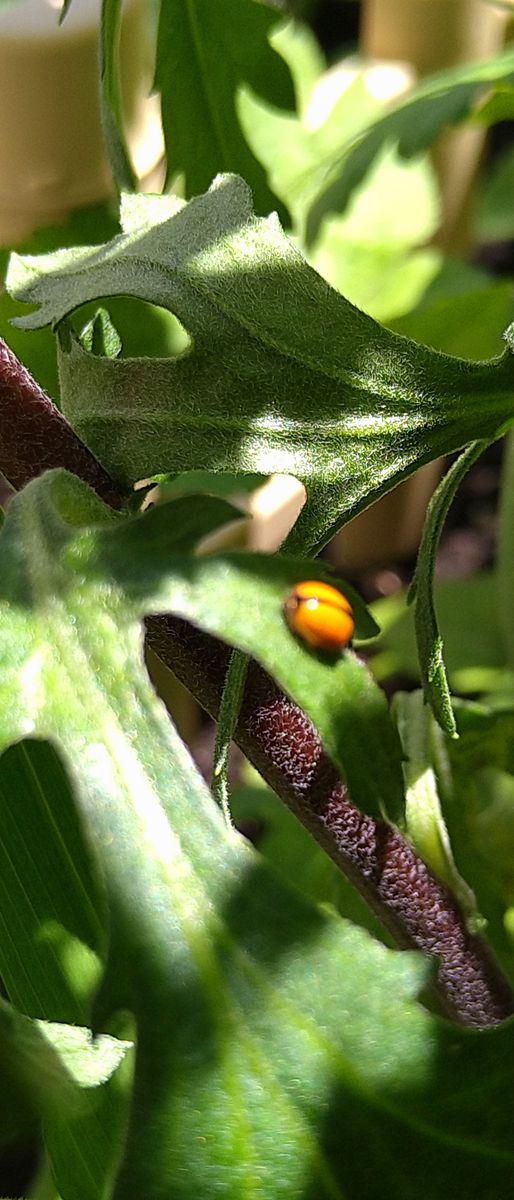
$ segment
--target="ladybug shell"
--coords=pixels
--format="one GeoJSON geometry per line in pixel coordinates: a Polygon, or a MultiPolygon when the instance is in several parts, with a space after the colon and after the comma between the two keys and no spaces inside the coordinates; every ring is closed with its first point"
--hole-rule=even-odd
{"type": "Polygon", "coordinates": [[[324,582],[311,580],[298,583],[291,590],[284,603],[284,614],[288,625],[293,633],[313,648],[334,653],[340,651],[348,645],[352,637],[355,627],[352,608],[346,597],[334,587],[324,582]]]}

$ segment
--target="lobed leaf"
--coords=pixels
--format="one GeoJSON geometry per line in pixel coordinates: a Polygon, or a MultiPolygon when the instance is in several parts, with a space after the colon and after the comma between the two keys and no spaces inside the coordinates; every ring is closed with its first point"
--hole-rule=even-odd
{"type": "Polygon", "coordinates": [[[125,485],[161,473],[203,469],[221,472],[291,473],[305,484],[308,498],[287,544],[291,552],[304,553],[318,549],[349,519],[424,463],[474,440],[493,437],[514,417],[512,399],[514,368],[510,348],[489,363],[470,363],[444,356],[385,330],[331,289],[307,264],[273,219],[254,218],[245,185],[238,178],[223,177],[204,195],[186,205],[172,197],[134,197],[126,200],[122,212],[124,232],[102,248],[88,247],[35,258],[13,258],[7,283],[18,298],[41,307],[20,321],[26,329],[57,322],[85,302],[105,295],[130,294],[171,309],[190,333],[192,348],[178,359],[113,359],[90,355],[66,331],[62,334],[60,364],[63,408],[75,429],[112,474],[125,485]]]}

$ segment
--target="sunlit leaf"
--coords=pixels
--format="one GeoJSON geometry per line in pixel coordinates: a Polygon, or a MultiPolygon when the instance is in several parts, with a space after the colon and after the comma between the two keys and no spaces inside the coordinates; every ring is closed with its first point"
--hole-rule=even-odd
{"type": "Polygon", "coordinates": [[[470,364],[438,354],[383,329],[331,289],[307,264],[273,219],[254,218],[247,190],[239,179],[220,178],[208,194],[185,205],[171,197],[133,197],[123,209],[124,233],[103,248],[74,249],[35,259],[13,259],[8,284],[18,298],[41,305],[21,322],[28,329],[55,322],[90,299],[121,293],[138,296],[173,310],[192,337],[192,349],[177,359],[112,360],[87,354],[73,338],[63,333],[60,364],[63,404],[71,423],[111,473],[126,484],[161,473],[195,469],[293,474],[307,486],[307,500],[287,546],[300,554],[321,547],[347,520],[422,464],[475,439],[493,437],[513,416],[514,367],[510,350],[489,363],[470,364]]]}

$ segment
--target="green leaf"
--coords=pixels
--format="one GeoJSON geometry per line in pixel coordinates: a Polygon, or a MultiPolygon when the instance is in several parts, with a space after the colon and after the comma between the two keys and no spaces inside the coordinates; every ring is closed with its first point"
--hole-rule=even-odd
{"type": "Polygon", "coordinates": [[[91,247],[33,259],[13,258],[8,283],[17,297],[42,306],[22,320],[27,329],[55,322],[89,299],[124,292],[173,309],[193,338],[193,348],[177,360],[114,360],[87,355],[73,339],[63,336],[60,364],[63,405],[70,422],[109,471],[125,485],[158,473],[200,469],[234,472],[290,473],[306,484],[307,501],[287,544],[291,552],[304,553],[320,548],[345,522],[423,463],[477,438],[492,438],[513,416],[514,365],[510,351],[488,364],[470,364],[443,356],[388,332],[336,294],[306,263],[272,217],[264,221],[253,216],[246,187],[239,179],[220,178],[209,193],[185,205],[170,197],[132,197],[123,208],[124,233],[100,250],[91,247]]]}
{"type": "Polygon", "coordinates": [[[498,242],[510,240],[514,237],[514,218],[512,210],[512,192],[514,181],[514,152],[509,148],[491,166],[483,183],[477,204],[476,227],[475,235],[480,242],[498,242]]]}
{"type": "MultiPolygon", "coordinates": [[[[491,572],[484,572],[466,578],[436,582],[434,589],[435,605],[441,627],[444,631],[445,661],[452,692],[477,693],[488,691],[504,691],[511,678],[505,667],[505,657],[498,622],[494,620],[484,620],[484,615],[494,612],[497,599],[495,575],[491,572]]],[[[382,631],[373,648],[376,653],[371,663],[375,676],[383,681],[395,675],[403,675],[419,683],[419,665],[412,608],[406,608],[406,593],[398,593],[372,604],[372,612],[382,631]]]]}
{"type": "Polygon", "coordinates": [[[237,507],[237,502],[242,493],[250,492],[266,483],[266,476],[251,473],[230,475],[226,473],[220,474],[211,471],[193,470],[177,475],[154,476],[152,482],[158,484],[162,498],[174,498],[179,495],[202,494],[212,496],[233,497],[232,501],[237,507]]]}
{"type": "MultiPolygon", "coordinates": [[[[294,559],[233,553],[218,557],[184,557],[186,550],[199,538],[233,515],[233,508],[221,499],[181,497],[122,524],[71,476],[50,472],[40,490],[32,489],[36,513],[39,503],[50,507],[49,520],[55,524],[54,510],[63,504],[71,517],[75,503],[91,507],[91,520],[105,511],[114,536],[78,536],[67,550],[66,560],[71,570],[82,571],[87,563],[93,579],[106,573],[121,590],[135,618],[150,612],[174,611],[258,658],[306,711],[318,728],[327,750],[348,782],[354,802],[377,815],[386,810],[393,820],[401,816],[403,796],[399,744],[389,717],[385,698],[363,663],[349,650],[340,657],[315,655],[293,638],[285,623],[281,609],[290,587],[313,572],[312,563],[294,559]]],[[[356,632],[361,639],[375,635],[376,626],[351,586],[342,584],[355,612],[356,632]]]]}
{"type": "Polygon", "coordinates": [[[514,701],[500,701],[494,705],[490,697],[489,702],[472,702],[468,700],[454,699],[454,709],[460,743],[458,749],[454,747],[455,755],[466,762],[470,774],[484,767],[493,766],[514,776],[514,701]]]}
{"type": "MultiPolygon", "coordinates": [[[[70,779],[52,745],[30,738],[12,746],[0,757],[0,806],[2,837],[0,844],[0,973],[12,1002],[25,1013],[77,1026],[90,1023],[92,996],[100,974],[106,939],[105,899],[73,803],[70,779]]],[[[120,1085],[119,1072],[114,1080],[98,1088],[78,1105],[64,1105],[45,1115],[45,1137],[54,1159],[58,1163],[63,1193],[72,1200],[97,1200],[126,1118],[126,1093],[120,1085]]],[[[7,666],[2,656],[2,674],[7,666]]]]}
{"type": "MultiPolygon", "coordinates": [[[[107,966],[97,1004],[97,1019],[121,1007],[133,1011],[137,1024],[136,1070],[130,1124],[123,1144],[108,1128],[113,1152],[122,1154],[114,1186],[106,1178],[91,1189],[82,1164],[83,1144],[68,1147],[66,1179],[62,1185],[63,1158],[52,1157],[59,1190],[66,1200],[112,1193],[113,1200],[214,1199],[222,1193],[232,1200],[259,1194],[263,1200],[288,1200],[295,1194],[325,1199],[373,1200],[380,1192],[411,1200],[413,1188],[427,1200],[439,1200],[443,1193],[484,1198],[509,1194],[513,1168],[512,1071],[514,1029],[511,1022],[490,1032],[463,1033],[420,1007],[416,998],[428,972],[418,956],[388,950],[329,911],[317,910],[285,888],[224,822],[148,684],[142,666],[140,628],[134,610],[142,603],[145,581],[125,595],[115,546],[122,531],[140,526],[141,576],[149,561],[142,548],[169,504],[125,525],[73,478],[53,473],[34,482],[12,502],[2,535],[0,727],[4,744],[27,733],[51,738],[65,759],[77,804],[104,880],[110,919],[107,966]]],[[[166,541],[153,543],[154,574],[168,571],[174,535],[182,554],[184,535],[175,520],[166,541]]],[[[196,506],[198,532],[211,505],[196,506]]]]}
{"type": "Polygon", "coordinates": [[[423,81],[389,113],[371,125],[348,144],[330,172],[328,183],[312,205],[309,215],[307,231],[309,241],[314,241],[321,222],[329,211],[343,211],[354,188],[362,181],[379,151],[387,143],[397,146],[401,155],[406,158],[412,157],[431,145],[444,127],[462,120],[472,112],[479,98],[486,90],[512,80],[514,73],[514,52],[510,49],[493,59],[451,68],[433,75],[423,81]]]}
{"type": "MultiPolygon", "coordinates": [[[[48,395],[57,400],[59,394],[55,339],[50,329],[39,329],[30,340],[13,327],[12,321],[23,312],[22,307],[10,297],[4,287],[0,285],[0,335],[6,342],[48,395]]],[[[48,226],[36,231],[15,248],[21,253],[34,254],[47,253],[60,247],[101,242],[114,236],[119,227],[110,205],[102,204],[72,212],[59,226],[48,226]]],[[[0,254],[2,285],[8,265],[9,253],[4,249],[0,254]]],[[[119,311],[116,315],[118,328],[122,328],[119,311]]]]}
{"type": "Polygon", "coordinates": [[[486,442],[476,442],[463,452],[450,468],[438,486],[429,504],[414,576],[409,593],[409,600],[415,602],[415,623],[421,678],[425,697],[442,729],[452,737],[457,737],[457,732],[443,656],[443,642],[439,632],[434,604],[433,587],[436,555],[447,512],[460,483],[472,465],[488,446],[486,442]]]}
{"type": "Polygon", "coordinates": [[[455,701],[455,712],[460,738],[449,745],[449,754],[452,771],[452,785],[446,797],[445,812],[454,851],[461,871],[472,881],[479,908],[486,918],[488,939],[508,975],[514,979],[514,945],[512,921],[512,874],[514,833],[513,746],[514,712],[511,687],[511,702],[478,703],[466,701],[455,701]]]}
{"type": "Polygon", "coordinates": [[[251,785],[256,773],[246,765],[244,769],[245,778],[250,773],[251,784],[236,785],[231,793],[231,812],[236,827],[252,840],[259,852],[273,868],[274,872],[290,887],[301,890],[303,896],[314,902],[329,904],[344,917],[366,929],[387,945],[391,945],[391,937],[360,895],[307,831],[269,788],[265,786],[260,778],[251,785]]]}
{"type": "Polygon", "coordinates": [[[285,61],[294,80],[298,112],[291,113],[272,106],[247,88],[243,89],[239,101],[239,112],[245,136],[253,152],[265,168],[270,184],[288,208],[294,233],[302,242],[309,207],[323,182],[328,168],[344,143],[364,129],[369,122],[382,112],[381,106],[366,86],[364,72],[355,70],[353,60],[349,69],[355,73],[352,80],[342,63],[337,71],[323,71],[325,64],[317,45],[303,26],[291,20],[272,33],[271,43],[285,61]]]}
{"type": "Polygon", "coordinates": [[[168,181],[178,173],[184,178],[187,197],[204,191],[218,172],[240,173],[252,187],[257,211],[265,214],[276,208],[276,198],[267,183],[265,173],[246,143],[237,115],[237,98],[242,85],[247,85],[268,102],[284,107],[294,107],[294,97],[290,76],[283,61],[269,45],[269,34],[281,15],[275,6],[259,0],[201,0],[162,0],[160,11],[156,65],[156,84],[161,94],[161,109],[167,156],[168,181]]]}
{"type": "Polygon", "coordinates": [[[81,333],[81,343],[88,352],[97,355],[103,355],[113,358],[118,357],[122,349],[122,343],[118,333],[111,320],[109,313],[104,309],[99,309],[91,320],[83,329],[81,333]]]}
{"type": "Polygon", "coordinates": [[[122,0],[102,0],[100,48],[101,110],[103,132],[107,151],[114,178],[120,191],[136,191],[136,178],[124,138],[121,87],[119,63],[119,47],[121,24],[122,0]]]}
{"type": "Polygon", "coordinates": [[[34,1023],[47,1042],[59,1056],[66,1070],[68,1077],[81,1088],[97,1087],[111,1077],[121,1062],[131,1044],[105,1035],[99,1035],[93,1040],[90,1030],[39,1021],[34,1023]]]}
{"type": "Polygon", "coordinates": [[[0,759],[0,810],[3,835],[0,844],[0,909],[11,933],[0,938],[0,974],[12,1002],[25,1013],[62,1022],[85,1024],[89,1021],[92,990],[98,978],[106,938],[104,900],[84,838],[72,804],[69,778],[53,748],[44,742],[30,739],[11,747],[0,759]],[[44,871],[36,867],[43,843],[45,862],[44,871]]]}
{"type": "Polygon", "coordinates": [[[514,438],[510,433],[506,440],[502,469],[498,521],[497,569],[496,573],[497,589],[497,608],[500,630],[502,635],[506,661],[510,669],[514,670],[514,629],[513,606],[514,584],[514,538],[513,534],[514,518],[514,438]]]}
{"type": "Polygon", "coordinates": [[[514,319],[514,301],[511,281],[488,282],[487,276],[467,291],[456,293],[451,286],[451,279],[446,272],[442,272],[442,288],[446,277],[449,292],[436,295],[430,300],[430,288],[420,307],[390,322],[391,328],[403,335],[448,354],[475,360],[493,357],[501,352],[502,344],[501,332],[514,319]]]}

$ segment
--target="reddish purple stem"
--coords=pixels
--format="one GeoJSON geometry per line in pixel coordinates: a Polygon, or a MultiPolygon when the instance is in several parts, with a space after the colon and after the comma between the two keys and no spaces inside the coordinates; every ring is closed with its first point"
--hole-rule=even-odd
{"type": "MultiPolygon", "coordinates": [[[[439,959],[435,988],[441,1008],[462,1025],[485,1027],[495,1024],[514,1010],[514,995],[484,939],[468,933],[463,916],[453,895],[437,880],[397,830],[358,811],[352,803],[313,726],[303,712],[285,696],[256,663],[250,663],[235,741],[268,783],[286,803],[369,904],[400,947],[420,950],[439,959]]],[[[225,646],[181,620],[170,616],[147,620],[147,636],[152,647],[211,714],[216,717],[226,672],[229,652],[225,646]]]]}
{"type": "Polygon", "coordinates": [[[87,483],[112,507],[121,508],[126,501],[107,473],[78,437],[55,405],[46,395],[2,339],[0,339],[0,470],[14,489],[19,489],[46,469],[58,467],[66,468],[87,483]]]}
{"type": "MultiPolygon", "coordinates": [[[[298,707],[283,694],[255,662],[249,668],[236,739],[245,754],[370,904],[401,947],[418,949],[438,959],[436,990],[442,1009],[462,1025],[484,1027],[496,1024],[514,1010],[514,995],[484,939],[469,933],[454,897],[437,880],[396,830],[359,812],[351,802],[312,725],[298,707]]],[[[63,466],[92,486],[105,501],[120,509],[125,497],[5,344],[0,341],[0,469],[16,489],[49,467],[63,466]]],[[[149,642],[206,710],[216,716],[229,660],[227,647],[174,617],[151,618],[147,622],[149,642]]]]}

